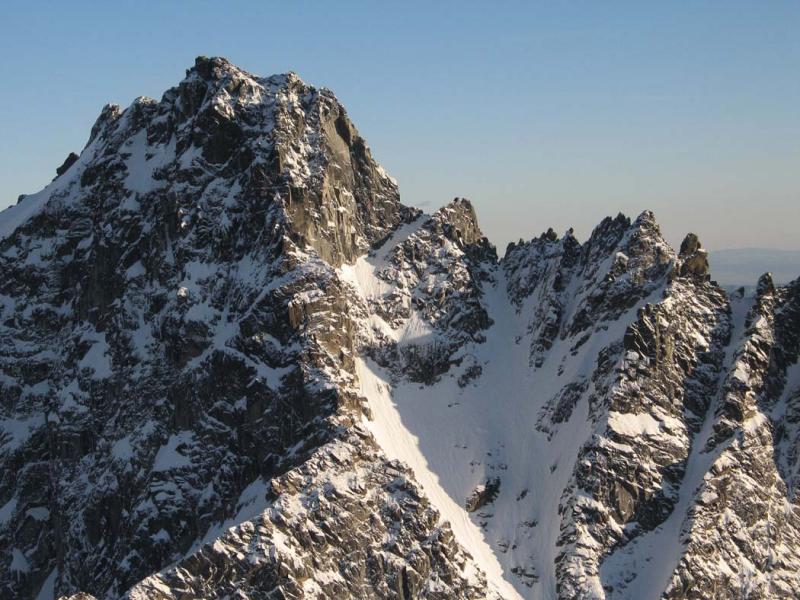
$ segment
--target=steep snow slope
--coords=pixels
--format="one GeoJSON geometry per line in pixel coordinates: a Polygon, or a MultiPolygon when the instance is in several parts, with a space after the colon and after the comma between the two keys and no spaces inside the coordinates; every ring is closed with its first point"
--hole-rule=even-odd
{"type": "MultiPolygon", "coordinates": [[[[453,500],[454,496],[443,489],[438,476],[430,470],[428,460],[433,461],[439,473],[448,471],[440,456],[425,452],[430,449],[420,447],[418,438],[413,435],[394,402],[388,375],[369,358],[356,358],[356,371],[360,393],[367,398],[370,415],[364,422],[384,452],[391,458],[401,461],[409,466],[429,499],[452,528],[457,541],[476,559],[477,564],[486,574],[488,582],[506,598],[511,599],[520,597],[503,577],[503,571],[493,551],[484,539],[484,535],[470,519],[464,508],[453,500]]],[[[372,255],[359,258],[354,265],[345,265],[340,270],[343,278],[353,285],[365,304],[386,292],[388,285],[374,274],[384,266],[388,253],[421,225],[419,219],[402,228],[372,255]]],[[[389,332],[399,344],[409,340],[417,342],[429,333],[411,325],[396,333],[379,315],[371,315],[370,325],[382,332],[389,332]]],[[[424,439],[429,439],[430,431],[415,431],[424,439]]],[[[411,318],[408,322],[419,324],[419,320],[411,318]]]]}

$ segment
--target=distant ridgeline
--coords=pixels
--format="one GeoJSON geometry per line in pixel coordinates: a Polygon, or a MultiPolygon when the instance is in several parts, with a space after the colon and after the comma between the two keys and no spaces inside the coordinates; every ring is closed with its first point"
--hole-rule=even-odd
{"type": "Polygon", "coordinates": [[[751,248],[747,249],[735,249],[712,251],[708,254],[714,278],[725,287],[732,287],[745,286],[753,288],[760,274],[771,272],[774,281],[779,284],[785,284],[800,276],[800,251],[751,248]]]}

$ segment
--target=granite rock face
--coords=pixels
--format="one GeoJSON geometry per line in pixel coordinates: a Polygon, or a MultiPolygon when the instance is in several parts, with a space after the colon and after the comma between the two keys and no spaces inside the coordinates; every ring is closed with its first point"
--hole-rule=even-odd
{"type": "Polygon", "coordinates": [[[183,81],[158,100],[139,98],[129,107],[105,106],[82,153],[67,159],[50,185],[0,215],[0,596],[12,598],[387,598],[791,598],[800,584],[800,510],[797,497],[800,444],[800,281],[780,288],[764,275],[753,298],[728,295],[714,283],[698,236],[689,233],[677,253],[665,242],[652,212],[604,219],[585,241],[549,230],[530,241],[510,245],[502,259],[482,233],[471,202],[458,198],[429,216],[400,204],[397,184],[381,169],[332,92],[309,87],[293,74],[257,78],[220,58],[199,57],[183,81]]]}

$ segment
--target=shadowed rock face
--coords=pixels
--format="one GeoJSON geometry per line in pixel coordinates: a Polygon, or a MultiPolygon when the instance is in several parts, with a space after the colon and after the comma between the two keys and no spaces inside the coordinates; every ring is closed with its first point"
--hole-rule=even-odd
{"type": "MultiPolygon", "coordinates": [[[[240,598],[498,598],[473,550],[463,548],[406,465],[388,458],[365,423],[372,416],[358,380],[357,358],[370,357],[394,384],[423,390],[431,404],[449,384],[458,398],[438,434],[450,427],[483,434],[482,423],[458,422],[458,402],[501,404],[481,383],[499,365],[481,358],[499,326],[501,344],[520,349],[523,367],[558,383],[535,410],[507,415],[510,421],[526,418],[524,448],[532,438],[562,447],[557,461],[521,491],[508,483],[511,469],[537,474],[543,458],[533,454],[508,463],[486,453],[468,467],[481,485],[453,501],[468,508],[522,597],[639,598],[644,592],[669,598],[792,597],[799,584],[798,460],[800,453],[800,282],[779,288],[765,274],[755,298],[729,297],[712,281],[699,237],[689,233],[677,253],[665,243],[652,213],[605,218],[584,243],[549,229],[537,239],[510,245],[502,261],[481,231],[471,202],[458,198],[428,217],[400,204],[396,183],[380,168],[332,92],[307,86],[294,74],[258,78],[219,58],[199,57],[182,82],[157,101],[140,97],[129,107],[105,106],[81,155],[67,160],[50,186],[0,215],[0,597],[31,598],[51,586],[55,596],[146,599],[240,598]],[[369,295],[346,273],[362,255],[371,271],[369,295]],[[551,512],[532,514],[538,497],[559,482],[551,512]]],[[[535,401],[538,391],[524,389],[519,409],[535,401]]]]}

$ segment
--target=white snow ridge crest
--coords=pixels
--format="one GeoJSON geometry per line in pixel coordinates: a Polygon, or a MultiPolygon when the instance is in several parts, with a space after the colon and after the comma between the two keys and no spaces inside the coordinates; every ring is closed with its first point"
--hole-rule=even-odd
{"type": "Polygon", "coordinates": [[[199,57],[183,81],[157,101],[140,97],[129,109],[104,108],[83,151],[49,186],[0,214],[0,590],[12,598],[383,598],[387,599],[570,598],[790,598],[800,584],[800,515],[797,505],[800,405],[800,281],[778,288],[764,275],[753,298],[726,294],[711,278],[705,251],[692,233],[676,252],[665,243],[652,213],[606,218],[582,244],[568,231],[510,245],[502,259],[481,232],[471,203],[459,198],[430,216],[400,204],[397,185],[377,163],[332,92],[310,88],[292,73],[261,79],[221,59],[199,57]]]}

